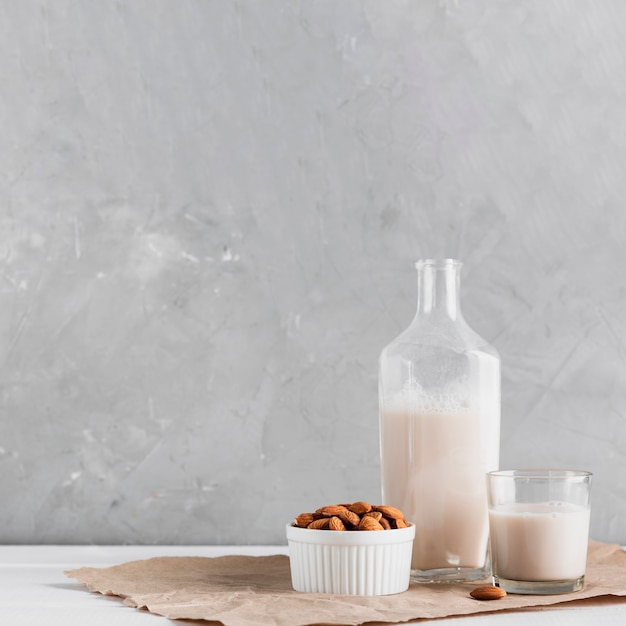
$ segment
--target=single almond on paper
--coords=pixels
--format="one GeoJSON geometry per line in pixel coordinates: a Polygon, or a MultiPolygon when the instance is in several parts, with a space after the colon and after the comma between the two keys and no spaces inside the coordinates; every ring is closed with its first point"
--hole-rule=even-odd
{"type": "Polygon", "coordinates": [[[502,588],[490,585],[484,585],[476,588],[470,592],[470,596],[478,600],[485,601],[501,599],[507,595],[506,591],[502,588]]]}

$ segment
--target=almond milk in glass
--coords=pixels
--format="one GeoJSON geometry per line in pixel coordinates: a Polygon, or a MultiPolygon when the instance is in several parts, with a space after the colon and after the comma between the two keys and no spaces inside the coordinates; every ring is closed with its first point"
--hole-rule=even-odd
{"type": "Polygon", "coordinates": [[[590,494],[592,474],[588,471],[556,469],[520,469],[490,472],[487,477],[488,503],[489,508],[492,566],[494,583],[510,593],[542,595],[569,593],[583,589],[587,557],[590,517],[590,494]]]}
{"type": "Polygon", "coordinates": [[[429,582],[476,580],[490,575],[488,556],[489,531],[485,473],[498,469],[500,432],[500,360],[497,352],[468,326],[461,313],[459,292],[461,263],[452,259],[424,260],[417,262],[418,282],[417,312],[410,326],[382,351],[379,363],[379,389],[382,502],[399,507],[416,527],[411,572],[412,580],[429,582]]]}

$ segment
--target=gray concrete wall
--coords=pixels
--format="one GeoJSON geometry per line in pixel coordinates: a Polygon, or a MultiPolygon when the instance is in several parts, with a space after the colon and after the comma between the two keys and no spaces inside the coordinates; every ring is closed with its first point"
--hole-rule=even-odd
{"type": "Polygon", "coordinates": [[[415,306],[415,259],[447,255],[464,261],[462,305],[469,323],[498,349],[503,359],[502,466],[569,466],[595,472],[593,537],[626,543],[626,209],[626,5],[620,0],[568,2],[549,0],[404,1],[179,0],[87,1],[2,0],[0,4],[0,542],[46,543],[284,543],[284,524],[297,513],[328,503],[353,499],[380,500],[376,361],[381,348],[411,321],[415,306]]]}

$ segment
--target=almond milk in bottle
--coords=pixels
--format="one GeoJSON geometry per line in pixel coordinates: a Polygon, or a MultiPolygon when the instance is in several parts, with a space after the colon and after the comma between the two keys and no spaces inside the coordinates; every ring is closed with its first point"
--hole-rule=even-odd
{"type": "Polygon", "coordinates": [[[461,263],[450,258],[442,261],[422,260],[417,263],[418,279],[417,313],[410,326],[382,351],[379,364],[379,390],[382,499],[384,503],[400,508],[416,527],[411,574],[413,580],[430,582],[475,580],[489,576],[488,546],[489,534],[485,473],[498,469],[500,430],[500,360],[497,352],[472,330],[461,316],[459,292],[461,263]]]}

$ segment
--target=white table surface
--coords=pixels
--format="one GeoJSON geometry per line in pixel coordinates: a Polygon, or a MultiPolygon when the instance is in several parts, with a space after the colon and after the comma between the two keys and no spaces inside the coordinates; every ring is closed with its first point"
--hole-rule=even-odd
{"type": "MultiPolygon", "coordinates": [[[[287,546],[192,546],[188,547],[174,546],[0,546],[0,625],[5,626],[104,626],[155,626],[186,623],[171,620],[126,606],[118,599],[88,592],[84,586],[65,576],[64,571],[83,566],[105,567],[129,561],[160,556],[217,556],[233,554],[258,555],[287,554],[287,546]]],[[[626,622],[626,602],[609,601],[600,600],[571,608],[553,608],[539,611],[487,614],[465,617],[440,619],[432,622],[438,626],[526,626],[531,623],[535,626],[587,626],[591,624],[606,626],[624,626],[626,622]]]]}

